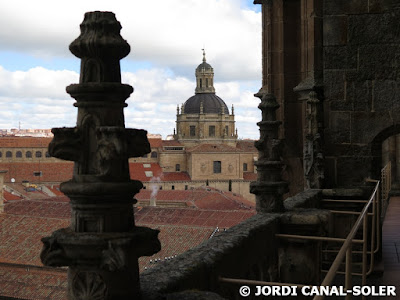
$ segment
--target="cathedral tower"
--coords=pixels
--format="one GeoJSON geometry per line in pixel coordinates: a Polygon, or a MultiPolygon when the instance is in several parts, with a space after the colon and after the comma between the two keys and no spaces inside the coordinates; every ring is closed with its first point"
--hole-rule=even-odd
{"type": "Polygon", "coordinates": [[[181,107],[181,109],[177,108],[177,125],[175,139],[185,144],[210,143],[222,143],[235,144],[237,137],[237,133],[235,130],[234,111],[233,106],[230,114],[227,104],[219,97],[215,94],[214,81],[214,71],[211,65],[207,63],[204,48],[203,51],[203,62],[197,67],[195,72],[196,78],[196,84],[195,95],[189,98],[181,107]]]}

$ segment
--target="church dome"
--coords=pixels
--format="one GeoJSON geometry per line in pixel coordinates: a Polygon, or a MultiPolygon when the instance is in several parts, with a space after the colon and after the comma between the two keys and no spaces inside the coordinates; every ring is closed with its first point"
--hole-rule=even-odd
{"type": "Polygon", "coordinates": [[[225,114],[229,114],[228,108],[225,102],[219,97],[214,93],[198,93],[191,97],[184,103],[183,108],[185,114],[199,114],[201,111],[201,104],[203,107],[203,113],[220,113],[224,112],[225,114]]]}
{"type": "Polygon", "coordinates": [[[212,71],[214,69],[211,66],[211,65],[204,61],[205,62],[203,62],[196,68],[196,72],[197,70],[198,72],[204,69],[204,70],[208,70],[212,71]]]}

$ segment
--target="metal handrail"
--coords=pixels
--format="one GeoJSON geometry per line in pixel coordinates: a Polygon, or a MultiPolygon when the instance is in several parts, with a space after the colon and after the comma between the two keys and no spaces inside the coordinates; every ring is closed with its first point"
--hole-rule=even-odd
{"type": "MultiPolygon", "coordinates": [[[[352,253],[351,250],[354,237],[358,230],[363,221],[363,254],[362,281],[362,285],[366,285],[366,274],[367,276],[366,268],[367,258],[366,260],[367,242],[367,231],[368,225],[367,212],[370,205],[373,204],[373,211],[375,212],[376,203],[379,198],[379,190],[380,182],[378,181],[370,198],[368,202],[364,207],[361,213],[357,219],[355,223],[330,268],[323,281],[321,285],[324,286],[330,286],[345,256],[346,256],[345,289],[348,290],[351,288],[352,273],[351,258],[352,253]]],[[[374,237],[375,229],[375,216],[373,216],[372,232],[372,236],[374,237]]],[[[314,300],[324,299],[324,296],[315,296],[314,300]]],[[[373,266],[373,259],[374,255],[372,253],[371,257],[371,261],[370,265],[373,266]]],[[[375,238],[371,238],[371,242],[372,250],[374,247],[373,242],[375,238]]],[[[350,295],[346,295],[346,299],[350,299],[350,295]]]]}
{"type": "MultiPolygon", "coordinates": [[[[380,231],[380,213],[381,209],[380,196],[380,191],[381,181],[375,180],[368,180],[376,183],[375,187],[370,197],[360,213],[353,213],[359,215],[356,221],[346,239],[329,237],[292,235],[288,234],[274,234],[278,238],[285,238],[304,239],[320,241],[339,242],[344,242],[338,253],[329,270],[322,272],[327,272],[321,286],[330,286],[336,274],[345,274],[345,290],[351,289],[352,285],[352,275],[362,276],[362,285],[366,285],[366,279],[367,275],[371,274],[374,266],[374,254],[378,252],[380,248],[380,242],[381,238],[380,231]],[[362,253],[362,273],[352,273],[352,253],[362,253]],[[368,218],[370,215],[372,218],[370,251],[368,251],[367,241],[368,243],[368,218]],[[362,241],[354,238],[362,223],[363,227],[363,236],[362,241]],[[362,251],[352,251],[352,243],[362,243],[362,251]],[[345,272],[338,271],[341,264],[346,255],[345,272]],[[367,269],[367,256],[369,253],[371,257],[368,272],[367,269]],[[369,213],[368,210],[372,203],[372,213],[369,213]]],[[[269,282],[241,279],[225,278],[221,277],[218,279],[222,282],[239,283],[253,285],[258,284],[273,285],[305,286],[300,284],[288,283],[269,282]]],[[[325,296],[315,296],[313,300],[325,299],[325,296]]],[[[390,173],[390,164],[385,170],[390,173]]],[[[332,211],[335,213],[347,213],[342,211],[332,211]]],[[[345,299],[349,299],[352,295],[347,295],[345,299]]],[[[385,187],[391,188],[390,184],[385,187]]],[[[386,197],[389,196],[387,192],[386,197]]]]}

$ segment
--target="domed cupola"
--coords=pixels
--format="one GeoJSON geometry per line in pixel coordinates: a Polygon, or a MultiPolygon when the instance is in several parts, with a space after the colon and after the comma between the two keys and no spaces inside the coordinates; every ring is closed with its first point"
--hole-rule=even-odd
{"type": "Polygon", "coordinates": [[[197,85],[195,91],[196,94],[203,93],[215,93],[215,90],[213,84],[214,73],[213,69],[210,64],[206,63],[205,51],[203,48],[203,62],[197,67],[195,72],[197,85]]]}
{"type": "Polygon", "coordinates": [[[221,98],[216,95],[213,83],[214,71],[210,64],[206,62],[205,52],[203,48],[203,62],[197,67],[195,72],[197,85],[196,84],[195,94],[182,105],[180,110],[177,106],[177,113],[176,130],[174,134],[175,139],[187,145],[192,145],[200,142],[211,143],[226,143],[230,145],[235,145],[237,137],[237,132],[235,128],[234,111],[232,107],[231,114],[226,104],[221,98]]]}

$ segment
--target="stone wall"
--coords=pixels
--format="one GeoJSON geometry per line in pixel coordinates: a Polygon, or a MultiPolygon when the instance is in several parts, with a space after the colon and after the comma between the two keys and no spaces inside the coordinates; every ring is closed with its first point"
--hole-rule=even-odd
{"type": "Polygon", "coordinates": [[[390,136],[400,132],[400,103],[399,82],[400,34],[397,24],[400,16],[398,1],[394,1],[324,0],[323,30],[324,34],[323,56],[324,66],[324,90],[325,94],[324,109],[325,126],[327,186],[346,186],[359,184],[366,177],[379,178],[379,171],[382,166],[382,142],[390,136]]]}
{"type": "Polygon", "coordinates": [[[165,261],[142,273],[140,277],[143,298],[150,300],[169,299],[220,299],[213,294],[208,298],[206,291],[216,293],[226,299],[241,299],[238,292],[239,288],[242,284],[234,284],[222,283],[217,278],[222,277],[260,280],[272,282],[282,282],[312,284],[319,284],[321,277],[320,271],[321,263],[320,258],[321,242],[296,240],[291,239],[277,240],[276,233],[320,235],[329,235],[330,225],[329,219],[330,215],[327,211],[312,209],[318,204],[321,194],[321,190],[309,190],[285,201],[288,211],[281,214],[260,213],[233,227],[217,235],[198,246],[169,261],[165,261]],[[198,298],[193,295],[193,291],[201,291],[198,298]],[[301,207],[304,209],[298,211],[290,210],[301,207]]]}

